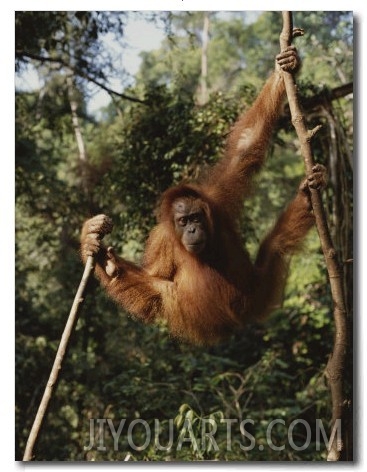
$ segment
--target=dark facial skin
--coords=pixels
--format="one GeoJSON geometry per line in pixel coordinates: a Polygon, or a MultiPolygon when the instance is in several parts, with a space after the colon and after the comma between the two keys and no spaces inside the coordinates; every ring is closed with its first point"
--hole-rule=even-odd
{"type": "Polygon", "coordinates": [[[182,243],[188,252],[195,254],[199,254],[202,253],[206,246],[207,239],[205,222],[206,222],[205,212],[202,207],[202,202],[197,199],[183,198],[173,202],[173,214],[176,233],[180,238],[182,243]]]}

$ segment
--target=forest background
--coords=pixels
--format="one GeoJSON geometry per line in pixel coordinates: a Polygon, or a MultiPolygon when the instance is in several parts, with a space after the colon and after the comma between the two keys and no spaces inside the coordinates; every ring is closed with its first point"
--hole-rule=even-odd
{"type": "MultiPolygon", "coordinates": [[[[82,270],[78,249],[79,232],[85,217],[102,212],[112,216],[116,226],[109,242],[129,259],[139,260],[145,239],[154,222],[153,210],[160,192],[183,177],[196,177],[199,166],[218,160],[226,133],[240,111],[251,103],[274,66],[282,23],[280,12],[265,12],[251,17],[244,11],[225,16],[214,12],[149,12],[133,14],[162,25],[165,36],[159,48],[141,54],[141,66],[133,77],[123,68],[126,46],[125,28],[132,12],[17,12],[16,17],[16,72],[20,76],[32,67],[39,76],[41,87],[37,90],[16,92],[16,458],[20,460],[82,270]],[[89,113],[90,100],[101,87],[111,95],[111,103],[97,114],[89,113]],[[117,51],[106,46],[106,37],[115,39],[117,51]],[[123,86],[112,88],[116,76],[123,86]]],[[[296,450],[288,444],[281,450],[255,448],[243,452],[238,441],[227,451],[225,427],[216,434],[219,451],[204,448],[197,451],[188,443],[181,450],[160,451],[152,445],[139,452],[131,447],[127,437],[122,435],[116,452],[111,434],[105,437],[106,450],[83,450],[88,443],[90,418],[126,419],[127,423],[141,417],[153,425],[158,418],[164,430],[170,418],[176,418],[177,435],[181,434],[183,417],[191,417],[198,432],[205,420],[213,418],[253,419],[257,446],[266,444],[266,426],[275,418],[283,418],[287,424],[298,417],[315,426],[317,418],[327,425],[331,415],[330,395],[323,374],[333,341],[332,303],[317,235],[314,230],[307,240],[303,253],[293,259],[284,305],[264,326],[251,326],[216,348],[202,349],[174,342],[162,326],[143,326],[134,321],[107,299],[96,282],[91,284],[36,451],[36,460],[158,460],[324,460],[326,449],[316,450],[314,436],[307,450],[296,450]]],[[[322,122],[323,126],[313,143],[316,160],[328,166],[331,183],[323,196],[335,244],[344,270],[349,313],[352,314],[353,202],[353,17],[351,12],[295,12],[295,24],[307,32],[297,43],[304,66],[298,80],[309,126],[322,122]]],[[[257,192],[245,205],[241,230],[251,255],[277,215],[293,195],[304,173],[298,143],[285,108],[272,142],[266,167],[258,179],[257,192]]],[[[351,354],[344,382],[351,399],[353,358],[351,354]]],[[[275,444],[285,443],[284,429],[273,429],[275,444]]],[[[134,429],[134,443],[144,444],[144,430],[134,429]]],[[[298,442],[304,444],[305,429],[297,428],[298,442]]]]}

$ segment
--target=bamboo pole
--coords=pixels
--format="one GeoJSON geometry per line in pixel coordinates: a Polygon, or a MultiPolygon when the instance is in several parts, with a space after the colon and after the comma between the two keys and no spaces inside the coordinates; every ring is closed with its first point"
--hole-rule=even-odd
{"type": "MultiPolygon", "coordinates": [[[[343,423],[344,398],[343,379],[347,346],[347,316],[345,299],[343,289],[342,276],[328,226],[327,220],[322,201],[320,190],[310,188],[311,200],[317,229],[327,269],[334,308],[334,314],[335,333],[333,350],[326,367],[325,374],[329,384],[332,402],[331,441],[327,457],[327,461],[339,461],[344,446],[343,440],[339,440],[338,434],[334,434],[339,426],[342,425],[341,437],[345,434],[343,423]]],[[[304,161],[307,175],[311,174],[314,163],[311,145],[311,140],[318,127],[313,130],[308,130],[305,123],[305,119],[300,108],[295,81],[292,73],[283,71],[285,85],[293,124],[299,138],[301,151],[304,161]]],[[[283,27],[280,37],[280,46],[281,50],[290,45],[294,36],[303,34],[300,29],[293,32],[292,12],[282,11],[283,27]]]]}
{"type": "Polygon", "coordinates": [[[86,262],[85,268],[67,320],[60,342],[47,384],[28,438],[23,459],[23,461],[31,461],[33,457],[33,450],[39,434],[50,400],[62,366],[63,361],[70,337],[78,317],[82,303],[84,300],[84,293],[89,279],[94,269],[94,258],[90,255],[86,262]]]}

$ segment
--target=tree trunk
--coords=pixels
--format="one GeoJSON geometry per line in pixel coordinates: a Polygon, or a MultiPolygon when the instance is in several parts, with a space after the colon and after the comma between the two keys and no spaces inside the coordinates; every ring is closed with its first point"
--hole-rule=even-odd
{"type": "Polygon", "coordinates": [[[84,193],[88,200],[89,201],[90,194],[89,181],[88,162],[88,158],[78,115],[78,103],[75,97],[74,78],[72,74],[67,77],[67,85],[68,95],[71,112],[72,122],[73,126],[78,149],[78,157],[79,165],[81,173],[81,186],[84,193]]]}
{"type": "Polygon", "coordinates": [[[204,105],[208,100],[209,96],[208,93],[208,85],[207,81],[208,73],[208,60],[207,53],[209,41],[209,28],[210,22],[209,18],[210,12],[204,12],[204,20],[202,34],[201,64],[201,72],[200,81],[199,94],[198,101],[200,105],[204,105]]]}
{"type": "MultiPolygon", "coordinates": [[[[332,437],[327,457],[327,461],[337,461],[341,459],[341,453],[345,451],[345,437],[346,433],[344,409],[348,405],[344,396],[343,380],[345,373],[345,365],[348,342],[346,305],[343,287],[343,279],[335,250],[331,238],[320,192],[311,188],[311,200],[317,228],[328,273],[330,286],[334,307],[335,334],[333,351],[326,366],[325,374],[329,383],[332,401],[332,412],[331,431],[335,433],[332,437]],[[343,439],[339,439],[339,425],[341,425],[341,434],[343,439]]],[[[306,126],[304,116],[299,106],[295,82],[291,73],[283,72],[287,95],[293,123],[300,141],[301,151],[305,164],[307,176],[311,174],[314,163],[310,142],[317,129],[309,131],[306,126]]],[[[283,12],[283,29],[280,36],[281,51],[291,44],[293,35],[292,12],[283,12]]]]}

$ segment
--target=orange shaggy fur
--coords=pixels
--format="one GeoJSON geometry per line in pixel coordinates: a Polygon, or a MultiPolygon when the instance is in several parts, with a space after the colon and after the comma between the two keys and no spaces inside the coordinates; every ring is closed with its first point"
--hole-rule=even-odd
{"type": "Polygon", "coordinates": [[[305,186],[301,186],[294,199],[280,217],[272,230],[260,246],[256,262],[252,263],[242,245],[237,229],[237,222],[242,206],[243,200],[249,192],[253,175],[261,169],[270,137],[284,97],[284,86],[281,74],[276,70],[267,82],[252,107],[239,118],[228,138],[223,159],[214,167],[204,182],[189,185],[183,184],[168,190],[163,194],[158,212],[158,224],[152,231],[147,242],[142,267],[127,261],[109,252],[99,241],[111,230],[102,214],[86,222],[83,228],[81,240],[81,251],[84,262],[91,253],[96,256],[96,274],[111,297],[137,318],[148,323],[161,319],[166,320],[171,333],[176,337],[198,344],[213,344],[242,327],[249,321],[264,319],[280,303],[286,276],[288,256],[298,249],[314,220],[305,186]],[[198,200],[205,215],[208,240],[205,255],[192,254],[186,250],[175,232],[172,204],[181,197],[189,197],[198,200]]]}

